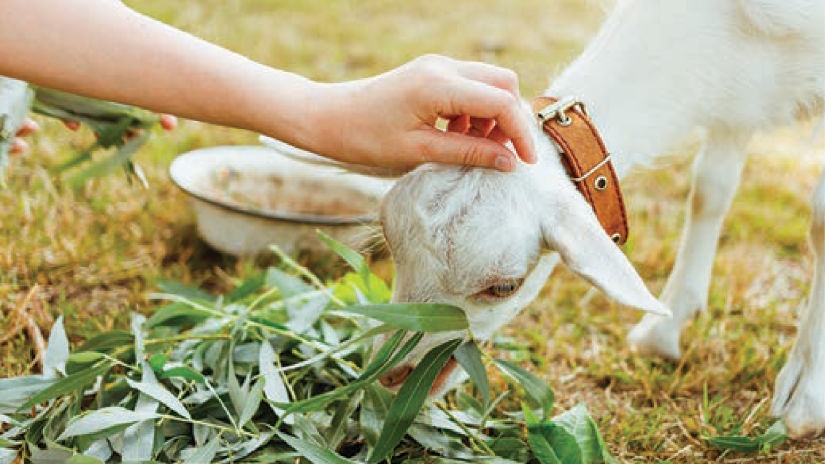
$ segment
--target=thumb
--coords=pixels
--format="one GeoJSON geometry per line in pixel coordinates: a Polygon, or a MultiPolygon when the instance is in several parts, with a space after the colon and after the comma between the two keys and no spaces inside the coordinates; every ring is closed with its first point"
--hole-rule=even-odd
{"type": "Polygon", "coordinates": [[[503,171],[511,171],[515,169],[517,161],[514,153],[503,145],[490,139],[448,132],[442,132],[434,129],[416,132],[412,146],[419,152],[415,154],[420,159],[422,163],[433,162],[493,168],[503,171]]]}

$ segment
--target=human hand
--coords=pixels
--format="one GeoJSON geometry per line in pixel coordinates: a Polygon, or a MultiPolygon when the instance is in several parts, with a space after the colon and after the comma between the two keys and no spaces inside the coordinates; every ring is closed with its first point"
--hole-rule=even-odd
{"type": "MultiPolygon", "coordinates": [[[[27,136],[40,130],[39,124],[34,120],[27,118],[18,131],[15,138],[11,144],[9,152],[13,154],[25,153],[28,149],[28,144],[23,137],[27,136]]],[[[164,130],[174,130],[177,126],[177,117],[166,114],[161,114],[159,123],[164,130]]],[[[75,131],[79,129],[80,123],[76,121],[67,121],[62,122],[70,130],[75,131]]],[[[127,134],[127,139],[139,135],[138,131],[127,134]]]]}
{"type": "Polygon", "coordinates": [[[491,167],[504,171],[514,170],[517,162],[516,155],[504,145],[510,141],[521,159],[530,164],[536,160],[527,115],[519,97],[517,77],[512,71],[483,63],[459,61],[439,56],[424,56],[386,73],[372,78],[328,86],[323,100],[323,113],[317,117],[317,140],[309,141],[309,149],[345,162],[398,169],[411,169],[427,161],[491,167]],[[450,120],[446,132],[436,129],[435,124],[439,118],[450,120]]]}
{"type": "Polygon", "coordinates": [[[28,148],[28,143],[22,138],[39,130],[39,125],[33,120],[29,118],[26,118],[16,135],[10,146],[9,153],[18,154],[25,152],[28,148]]]}
{"type": "MultiPolygon", "coordinates": [[[[176,129],[178,122],[177,117],[167,114],[160,114],[159,125],[165,130],[170,131],[176,129]]],[[[78,130],[81,124],[78,121],[64,120],[63,123],[67,128],[73,131],[78,130]]],[[[126,134],[126,139],[130,139],[140,134],[140,130],[131,130],[126,134]]]]}

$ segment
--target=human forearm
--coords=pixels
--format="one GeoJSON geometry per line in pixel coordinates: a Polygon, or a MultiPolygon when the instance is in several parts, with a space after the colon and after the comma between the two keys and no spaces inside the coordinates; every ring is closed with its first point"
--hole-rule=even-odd
{"type": "Polygon", "coordinates": [[[535,159],[529,125],[519,99],[517,78],[513,72],[481,63],[463,62],[436,56],[423,57],[374,78],[337,84],[319,84],[293,74],[271,68],[136,13],[115,0],[5,0],[0,7],[0,73],[42,85],[78,94],[136,105],[160,112],[256,131],[321,154],[347,162],[406,169],[431,161],[477,165],[512,171],[516,165],[515,155],[504,145],[510,140],[521,158],[528,162],[535,159]],[[438,118],[449,118],[448,133],[434,129],[438,118]]]}

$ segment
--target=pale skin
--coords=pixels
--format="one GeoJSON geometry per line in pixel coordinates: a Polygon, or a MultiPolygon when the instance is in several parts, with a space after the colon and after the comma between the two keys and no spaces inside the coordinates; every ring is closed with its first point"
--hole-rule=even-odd
{"type": "MultiPolygon", "coordinates": [[[[83,95],[144,107],[157,112],[255,131],[307,150],[344,162],[398,169],[411,169],[425,161],[475,165],[511,171],[520,160],[531,163],[536,160],[528,122],[520,108],[517,77],[512,71],[486,64],[460,61],[438,56],[424,56],[378,76],[342,83],[318,83],[295,74],[268,67],[135,12],[119,2],[110,0],[61,0],[59,9],[53,0],[5,0],[0,21],[0,74],[41,85],[83,95]],[[434,128],[439,117],[450,120],[447,133],[434,128]],[[515,154],[505,145],[511,141],[515,154]]],[[[37,129],[32,123],[26,123],[23,133],[37,129]]],[[[175,126],[168,117],[166,126],[175,126]]]]}

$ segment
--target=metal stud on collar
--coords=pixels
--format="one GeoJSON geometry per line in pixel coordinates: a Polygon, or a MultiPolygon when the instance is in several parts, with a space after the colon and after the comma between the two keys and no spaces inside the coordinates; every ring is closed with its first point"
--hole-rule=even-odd
{"type": "Polygon", "coordinates": [[[571,96],[559,100],[538,111],[537,116],[541,124],[542,124],[551,119],[556,118],[561,126],[569,126],[572,121],[572,119],[564,113],[574,107],[586,115],[587,111],[585,105],[576,98],[571,96]]]}
{"type": "Polygon", "coordinates": [[[608,180],[606,176],[602,175],[601,175],[596,178],[594,182],[594,186],[596,190],[602,191],[606,189],[608,185],[608,180]]]}
{"type": "MultiPolygon", "coordinates": [[[[586,179],[611,160],[612,155],[608,154],[603,160],[594,166],[580,177],[571,177],[572,182],[580,182],[586,179]]],[[[606,183],[605,186],[606,188],[606,183]]]]}

